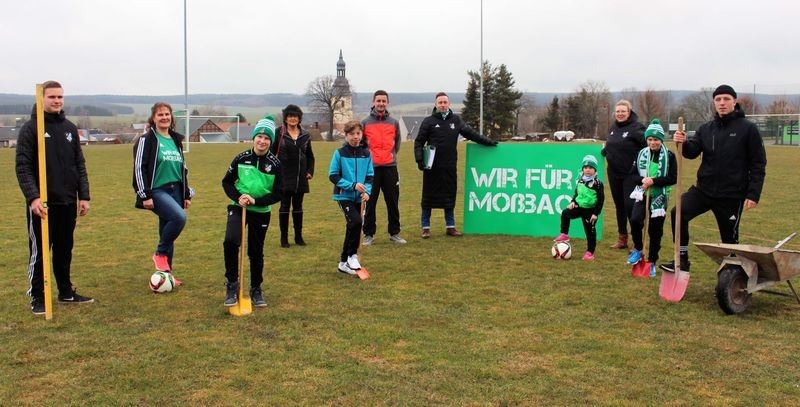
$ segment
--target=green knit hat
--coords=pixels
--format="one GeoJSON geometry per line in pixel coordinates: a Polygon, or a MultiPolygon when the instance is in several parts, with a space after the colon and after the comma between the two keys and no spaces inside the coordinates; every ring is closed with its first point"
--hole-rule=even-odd
{"type": "Polygon", "coordinates": [[[259,120],[256,125],[251,135],[251,139],[260,134],[267,134],[270,138],[271,142],[274,142],[275,134],[275,118],[271,115],[266,115],[264,118],[259,120]]]}
{"type": "Polygon", "coordinates": [[[662,126],[660,120],[656,118],[651,121],[644,134],[645,139],[651,137],[659,139],[662,142],[664,142],[665,134],[662,126]]]}
{"type": "Polygon", "coordinates": [[[583,168],[587,166],[591,167],[597,171],[598,169],[598,161],[596,157],[592,155],[585,155],[582,160],[582,164],[581,168],[583,168]]]}

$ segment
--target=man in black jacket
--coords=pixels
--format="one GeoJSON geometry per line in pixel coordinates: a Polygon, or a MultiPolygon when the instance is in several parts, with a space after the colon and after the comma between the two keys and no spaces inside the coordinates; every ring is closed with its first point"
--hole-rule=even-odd
{"type": "Polygon", "coordinates": [[[42,220],[47,221],[52,252],[52,266],[59,292],[58,303],[92,303],[94,299],[76,294],[70,278],[73,238],[77,215],[85,216],[89,209],[89,186],[84,157],[82,153],[77,127],[67,119],[63,111],[63,89],[57,81],[48,81],[43,84],[44,94],[43,103],[45,130],[45,145],[47,176],[47,202],[41,201],[38,171],[37,117],[35,105],[30,121],[25,123],[19,133],[16,151],[16,174],[28,207],[26,212],[30,254],[28,270],[32,311],[37,315],[44,314],[44,298],[43,269],[41,252],[42,242],[41,230],[42,220]]]}
{"type": "MultiPolygon", "coordinates": [[[[673,139],[677,143],[683,143],[682,156],[692,160],[702,154],[702,160],[698,170],[696,184],[682,195],[681,208],[680,270],[689,271],[688,245],[689,241],[688,224],[694,218],[710,210],[715,214],[722,243],[739,243],[738,230],[743,209],[751,209],[757,207],[765,178],[766,154],[760,133],[753,123],[745,119],[745,115],[736,101],[737,94],[731,86],[721,84],[713,93],[713,101],[716,112],[714,119],[700,126],[693,137],[687,138],[684,132],[676,132],[673,139]]],[[[674,261],[660,266],[662,270],[673,272],[675,267],[674,261]]],[[[675,230],[675,208],[671,210],[673,239],[675,230]]]]}

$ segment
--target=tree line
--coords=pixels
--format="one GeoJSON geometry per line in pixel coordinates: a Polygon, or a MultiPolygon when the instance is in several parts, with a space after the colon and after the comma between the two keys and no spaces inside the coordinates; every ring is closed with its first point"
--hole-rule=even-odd
{"type": "MultiPolygon", "coordinates": [[[[134,112],[133,108],[126,106],[120,106],[113,109],[91,105],[65,105],[64,110],[67,115],[80,116],[113,116],[117,114],[133,114],[134,112]]],[[[30,115],[33,108],[33,104],[5,104],[0,106],[0,114],[30,115]]]]}

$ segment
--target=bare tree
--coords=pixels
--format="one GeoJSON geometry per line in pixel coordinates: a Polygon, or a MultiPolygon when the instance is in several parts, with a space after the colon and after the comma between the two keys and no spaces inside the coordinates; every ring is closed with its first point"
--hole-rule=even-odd
{"type": "Polygon", "coordinates": [[[329,122],[328,140],[333,140],[333,129],[334,113],[341,103],[344,103],[343,98],[349,95],[349,89],[335,85],[335,78],[331,75],[324,75],[316,78],[308,84],[305,94],[308,100],[311,111],[327,115],[329,122]]]}
{"type": "Polygon", "coordinates": [[[518,135],[524,132],[529,132],[533,130],[536,112],[536,105],[534,100],[527,96],[523,96],[519,101],[519,103],[513,111],[515,119],[514,128],[511,135],[518,135]]]}
{"type": "Polygon", "coordinates": [[[792,114],[798,112],[798,106],[794,103],[784,97],[779,97],[771,102],[766,109],[766,114],[792,114]]]}
{"type": "Polygon", "coordinates": [[[633,106],[637,106],[636,105],[637,100],[641,92],[634,87],[628,87],[630,88],[625,88],[620,91],[620,99],[628,100],[633,106]]]}
{"type": "Polygon", "coordinates": [[[639,97],[636,104],[636,110],[642,120],[647,123],[654,118],[659,118],[662,122],[666,122],[667,118],[665,117],[666,97],[663,92],[658,92],[651,88],[647,88],[639,97]]]}
{"type": "Polygon", "coordinates": [[[737,102],[742,110],[746,114],[756,114],[756,112],[760,111],[761,106],[757,104],[755,100],[752,96],[748,95],[742,95],[737,98],[737,102]]]}
{"type": "Polygon", "coordinates": [[[686,121],[697,122],[704,122],[712,118],[714,113],[712,96],[713,92],[713,88],[702,88],[701,90],[684,98],[684,99],[679,108],[686,116],[686,121]]]}
{"type": "Polygon", "coordinates": [[[607,122],[603,118],[607,111],[610,103],[610,92],[607,86],[604,82],[597,82],[590,80],[579,86],[577,94],[578,102],[580,106],[580,115],[581,127],[584,132],[583,136],[590,135],[596,139],[598,135],[598,126],[602,123],[607,122]]]}

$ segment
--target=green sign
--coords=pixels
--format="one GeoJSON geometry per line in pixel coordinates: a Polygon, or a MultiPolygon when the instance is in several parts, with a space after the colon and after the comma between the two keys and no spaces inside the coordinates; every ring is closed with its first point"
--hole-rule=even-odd
{"type": "MultiPolygon", "coordinates": [[[[604,182],[605,164],[600,152],[600,143],[579,143],[553,142],[524,144],[503,143],[492,149],[472,143],[467,144],[464,197],[464,231],[471,234],[498,234],[540,236],[555,236],[559,235],[561,211],[569,205],[574,195],[576,184],[580,177],[582,160],[585,155],[593,155],[599,163],[598,178],[604,182]]],[[[579,218],[572,220],[569,236],[586,238],[579,218]]],[[[598,238],[602,235],[602,212],[596,225],[598,238]]]]}

